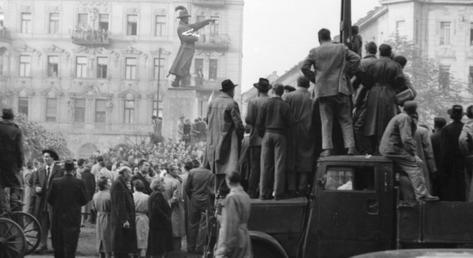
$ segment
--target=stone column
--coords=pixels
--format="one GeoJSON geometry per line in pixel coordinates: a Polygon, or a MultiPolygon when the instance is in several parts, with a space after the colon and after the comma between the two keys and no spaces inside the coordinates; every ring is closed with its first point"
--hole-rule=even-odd
{"type": "Polygon", "coordinates": [[[165,97],[163,101],[163,121],[162,134],[165,139],[171,138],[176,140],[178,136],[178,122],[180,117],[183,116],[187,119],[191,119],[191,121],[197,117],[197,97],[195,87],[180,87],[176,88],[172,87],[166,90],[165,97]]]}

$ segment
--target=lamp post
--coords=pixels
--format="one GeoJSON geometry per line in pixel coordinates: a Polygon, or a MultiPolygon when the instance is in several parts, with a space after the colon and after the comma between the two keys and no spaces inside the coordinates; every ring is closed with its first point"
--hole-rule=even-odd
{"type": "Polygon", "coordinates": [[[341,13],[340,34],[340,43],[342,43],[346,45],[350,43],[351,35],[351,0],[341,0],[341,13]]]}

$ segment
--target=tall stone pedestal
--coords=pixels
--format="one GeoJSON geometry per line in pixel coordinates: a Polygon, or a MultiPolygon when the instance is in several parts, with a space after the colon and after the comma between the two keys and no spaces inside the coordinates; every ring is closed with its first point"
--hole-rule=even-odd
{"type": "Polygon", "coordinates": [[[163,106],[163,122],[162,133],[165,139],[171,138],[176,140],[178,137],[178,126],[179,118],[182,116],[192,121],[197,117],[197,104],[198,102],[195,87],[179,87],[177,88],[171,87],[166,90],[164,97],[163,106]]]}

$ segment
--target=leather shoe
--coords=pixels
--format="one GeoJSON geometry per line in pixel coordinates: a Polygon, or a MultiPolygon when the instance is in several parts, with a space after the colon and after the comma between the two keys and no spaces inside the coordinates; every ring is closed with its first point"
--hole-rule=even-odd
{"type": "Polygon", "coordinates": [[[332,149],[327,149],[323,151],[322,152],[320,155],[320,157],[327,157],[332,155],[332,149]]]}
{"type": "Polygon", "coordinates": [[[260,199],[263,200],[269,200],[273,199],[273,196],[269,195],[264,195],[260,196],[260,199]]]}
{"type": "Polygon", "coordinates": [[[355,147],[350,147],[349,149],[348,147],[347,154],[348,155],[356,155],[357,153],[357,151],[355,147]]]}
{"type": "Polygon", "coordinates": [[[426,202],[433,202],[441,200],[438,198],[440,197],[429,195],[424,196],[420,197],[420,200],[426,202]]]}

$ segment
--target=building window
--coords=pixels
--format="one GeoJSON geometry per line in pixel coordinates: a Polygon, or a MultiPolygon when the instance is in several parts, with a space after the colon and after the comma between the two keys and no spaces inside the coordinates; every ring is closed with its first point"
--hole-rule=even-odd
{"type": "Polygon", "coordinates": [[[0,26],[3,27],[4,25],[4,14],[2,13],[0,13],[0,26]]]}
{"type": "Polygon", "coordinates": [[[134,99],[126,99],[124,103],[124,123],[129,124],[130,124],[134,123],[134,119],[135,103],[134,99]]]}
{"type": "Polygon", "coordinates": [[[31,75],[31,56],[27,55],[21,55],[20,57],[19,72],[19,76],[22,77],[30,77],[31,75]]]}
{"type": "Polygon", "coordinates": [[[86,78],[87,76],[87,57],[76,57],[76,78],[86,78]]]}
{"type": "Polygon", "coordinates": [[[59,13],[50,13],[49,16],[49,34],[57,34],[59,30],[59,13]]]}
{"type": "Polygon", "coordinates": [[[77,17],[77,26],[84,30],[87,29],[88,25],[88,14],[86,13],[79,13],[77,17]]]}
{"type": "Polygon", "coordinates": [[[32,14],[30,13],[28,13],[24,12],[26,13],[21,13],[21,33],[28,34],[32,32],[32,14]]]}
{"type": "Polygon", "coordinates": [[[58,56],[48,56],[48,68],[47,73],[48,77],[52,77],[57,78],[58,76],[58,72],[59,60],[58,56]]]}
{"type": "Polygon", "coordinates": [[[473,89],[473,66],[469,66],[469,88],[472,89],[473,89]]]}
{"type": "Polygon", "coordinates": [[[451,35],[451,22],[440,22],[440,45],[450,45],[451,35]]]}
{"type": "Polygon", "coordinates": [[[210,59],[209,62],[209,80],[215,80],[217,79],[217,75],[218,61],[217,59],[210,59]]]}
{"type": "Polygon", "coordinates": [[[56,121],[57,111],[57,99],[55,98],[47,98],[46,101],[46,121],[49,122],[54,122],[56,121]]]}
{"type": "Polygon", "coordinates": [[[203,84],[203,79],[204,75],[203,73],[204,59],[200,58],[196,58],[194,61],[194,66],[195,80],[196,86],[202,86],[203,84]]]}
{"type": "MultiPolygon", "coordinates": [[[[199,29],[200,37],[199,41],[204,42],[208,41],[207,40],[207,35],[206,37],[207,28],[202,28],[200,31],[199,29]]],[[[206,17],[202,15],[198,15],[197,17],[196,15],[196,22],[200,22],[205,20],[206,18],[206,17]]]]}
{"type": "Polygon", "coordinates": [[[213,36],[215,36],[219,34],[219,16],[212,16],[209,18],[215,20],[215,22],[210,24],[209,27],[210,31],[210,35],[213,36]]]}
{"type": "Polygon", "coordinates": [[[97,78],[100,79],[105,79],[107,78],[108,66],[108,58],[106,57],[97,57],[97,78]]]}
{"type": "Polygon", "coordinates": [[[167,16],[165,15],[156,15],[155,18],[155,36],[159,37],[167,35],[166,34],[166,24],[167,16]]]}
{"type": "Polygon", "coordinates": [[[137,60],[137,59],[133,57],[130,57],[125,59],[125,79],[128,80],[135,80],[136,78],[137,60]]]}
{"type": "Polygon", "coordinates": [[[95,103],[95,123],[105,123],[106,121],[106,100],[98,99],[97,99],[95,103]]]}
{"type": "Polygon", "coordinates": [[[154,65],[153,78],[156,80],[160,79],[161,80],[165,78],[164,73],[165,72],[164,65],[164,58],[160,57],[162,58],[154,58],[154,65]]]}
{"type": "Polygon", "coordinates": [[[22,114],[26,116],[28,116],[28,98],[26,97],[19,97],[18,100],[18,113],[22,114]]]}
{"type": "Polygon", "coordinates": [[[162,115],[162,109],[160,103],[161,105],[161,99],[158,101],[155,97],[153,100],[152,112],[152,116],[158,117],[162,117],[163,113],[162,115]]]}
{"type": "Polygon", "coordinates": [[[85,121],[85,99],[74,99],[74,122],[79,123],[84,123],[85,121]]]}
{"type": "Polygon", "coordinates": [[[127,15],[127,35],[136,36],[137,34],[137,24],[138,16],[136,15],[127,15]]]}
{"type": "Polygon", "coordinates": [[[399,37],[406,36],[406,24],[405,20],[398,20],[400,21],[396,21],[396,36],[399,37]]]}
{"type": "Polygon", "coordinates": [[[448,89],[450,85],[450,65],[440,65],[439,68],[439,85],[441,89],[448,89]]]}
{"type": "Polygon", "coordinates": [[[102,31],[107,32],[109,29],[109,15],[107,14],[100,14],[99,17],[99,22],[98,27],[99,25],[99,31],[102,31]]]}

